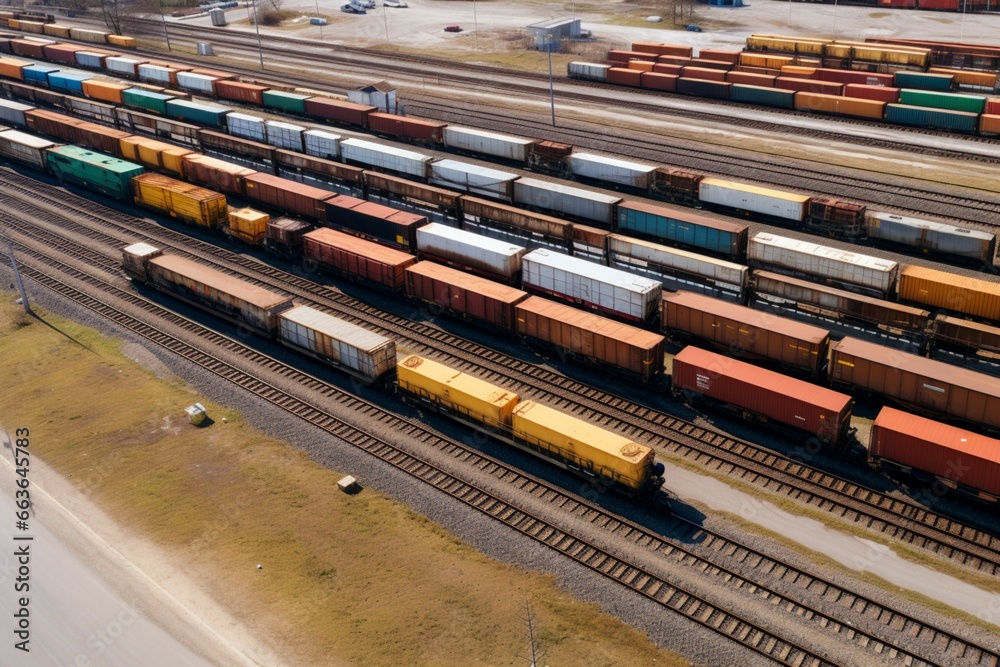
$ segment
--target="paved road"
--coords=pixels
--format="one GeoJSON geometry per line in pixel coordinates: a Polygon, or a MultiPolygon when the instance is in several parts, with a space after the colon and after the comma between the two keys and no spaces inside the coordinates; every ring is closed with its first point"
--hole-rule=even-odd
{"type": "Polygon", "coordinates": [[[15,529],[14,472],[10,465],[11,451],[3,447],[0,451],[0,605],[0,664],[4,667],[96,666],[121,667],[209,667],[209,663],[153,622],[143,610],[141,604],[119,595],[113,586],[54,533],[64,529],[65,517],[58,516],[55,503],[39,488],[32,489],[34,512],[27,533],[15,529]],[[29,654],[16,649],[15,614],[20,608],[18,598],[27,594],[30,625],[29,654]],[[30,593],[15,592],[20,566],[15,551],[27,545],[30,593]],[[32,535],[33,541],[14,541],[15,535],[32,535]]]}

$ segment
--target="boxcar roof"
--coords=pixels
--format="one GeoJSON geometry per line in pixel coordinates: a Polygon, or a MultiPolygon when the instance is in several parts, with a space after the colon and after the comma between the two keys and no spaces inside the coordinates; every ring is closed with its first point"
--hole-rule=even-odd
{"type": "Polygon", "coordinates": [[[348,234],[343,233],[327,228],[318,228],[302,236],[305,239],[309,239],[326,246],[330,246],[339,249],[394,266],[406,265],[416,261],[415,257],[405,252],[391,248],[348,234]]]}
{"type": "Polygon", "coordinates": [[[782,335],[793,337],[800,340],[819,343],[830,336],[829,330],[732,303],[690,292],[664,292],[663,301],[679,304],[688,308],[730,319],[782,335]]]}
{"type": "Polygon", "coordinates": [[[912,438],[938,444],[953,450],[998,463],[1000,463],[1000,441],[986,436],[889,407],[884,407],[874,421],[874,425],[904,434],[912,438]]]}
{"type": "Polygon", "coordinates": [[[325,335],[335,340],[342,341],[365,352],[370,353],[391,342],[388,338],[308,306],[297,306],[279,313],[279,318],[292,322],[325,335]]]}
{"type": "Polygon", "coordinates": [[[483,295],[495,300],[515,304],[527,297],[527,292],[492,280],[474,275],[429,261],[421,261],[407,268],[407,272],[409,272],[460,287],[465,291],[483,295]]]}
{"type": "Polygon", "coordinates": [[[243,280],[177,255],[162,255],[149,262],[217,291],[231,296],[265,310],[290,302],[291,298],[248,283],[243,280]]]}
{"type": "Polygon", "coordinates": [[[652,349],[664,342],[664,336],[572,307],[561,304],[542,297],[532,296],[516,305],[516,309],[527,311],[587,331],[643,349],[652,349]]]}

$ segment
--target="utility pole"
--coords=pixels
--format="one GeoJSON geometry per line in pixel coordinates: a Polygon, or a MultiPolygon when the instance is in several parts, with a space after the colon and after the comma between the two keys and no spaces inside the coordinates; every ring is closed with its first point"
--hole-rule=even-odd
{"type": "Polygon", "coordinates": [[[167,49],[168,49],[168,53],[172,51],[168,30],[167,28],[167,24],[163,10],[162,0],[158,0],[158,6],[164,31],[167,49]]]}
{"type": "Polygon", "coordinates": [[[556,124],[555,116],[554,93],[554,88],[552,62],[552,35],[550,33],[546,35],[546,47],[548,58],[549,79],[551,116],[551,121],[554,128],[556,124]]]}
{"type": "Polygon", "coordinates": [[[21,296],[22,304],[26,314],[32,314],[19,269],[15,258],[14,251],[13,242],[10,242],[8,248],[11,264],[15,278],[15,281],[21,296]]]}
{"type": "Polygon", "coordinates": [[[265,70],[262,52],[262,46],[259,26],[259,22],[257,8],[257,4],[258,0],[251,0],[253,6],[254,22],[256,30],[256,34],[258,43],[258,47],[260,64],[260,69],[265,70]]]}

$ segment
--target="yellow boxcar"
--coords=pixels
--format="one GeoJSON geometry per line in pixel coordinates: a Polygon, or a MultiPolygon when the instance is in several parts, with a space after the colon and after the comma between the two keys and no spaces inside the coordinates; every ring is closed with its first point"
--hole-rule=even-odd
{"type": "Polygon", "coordinates": [[[160,156],[162,167],[166,171],[176,174],[183,177],[183,172],[184,164],[183,159],[187,156],[195,152],[189,149],[177,146],[171,146],[162,150],[160,156]]]}
{"type": "Polygon", "coordinates": [[[622,436],[585,421],[532,401],[523,401],[513,411],[513,426],[515,437],[531,446],[550,451],[554,448],[559,457],[586,472],[590,472],[637,490],[646,484],[653,464],[654,454],[651,448],[634,442],[622,436]]]}
{"type": "Polygon", "coordinates": [[[107,81],[93,79],[82,82],[84,95],[90,98],[116,104],[122,104],[123,91],[131,87],[130,86],[107,81]]]}
{"type": "Polygon", "coordinates": [[[437,406],[473,419],[493,428],[509,426],[512,412],[520,399],[517,394],[434,361],[412,354],[397,364],[398,387],[407,393],[432,402],[437,406]]]}
{"type": "Polygon", "coordinates": [[[970,86],[983,87],[993,89],[996,82],[997,76],[997,72],[988,72],[954,69],[938,67],[933,67],[928,70],[929,73],[945,74],[953,76],[955,81],[960,84],[970,86]]]}
{"type": "Polygon", "coordinates": [[[20,30],[27,33],[38,34],[45,34],[44,30],[45,24],[41,22],[29,21],[22,20],[20,23],[20,30]]]}
{"type": "Polygon", "coordinates": [[[44,34],[50,36],[65,39],[70,39],[70,26],[53,23],[44,25],[44,34]]]}
{"type": "Polygon", "coordinates": [[[234,236],[250,244],[257,245],[262,242],[266,232],[267,225],[271,217],[267,214],[248,207],[240,209],[229,208],[229,233],[234,236]]]}
{"type": "Polygon", "coordinates": [[[19,80],[23,80],[23,76],[22,69],[32,63],[29,61],[5,56],[0,59],[0,77],[19,80]]]}
{"type": "Polygon", "coordinates": [[[213,191],[186,183],[161,174],[147,173],[133,178],[133,185],[137,203],[150,207],[174,217],[191,222],[198,225],[212,228],[228,222],[228,209],[225,196],[213,191]]]}
{"type": "Polygon", "coordinates": [[[782,51],[815,55],[823,55],[823,45],[833,40],[770,35],[752,35],[746,39],[748,49],[756,51],[782,51]]]}
{"type": "Polygon", "coordinates": [[[120,151],[125,159],[138,162],[151,169],[161,169],[181,175],[182,171],[180,160],[182,156],[192,154],[192,150],[175,146],[151,138],[135,135],[120,139],[119,144],[120,151]]]}
{"type": "Polygon", "coordinates": [[[135,48],[137,45],[136,38],[127,36],[115,35],[107,35],[107,44],[130,48],[135,48]]]}
{"type": "Polygon", "coordinates": [[[7,19],[7,24],[10,29],[20,30],[20,21],[13,18],[7,19]]]}
{"type": "Polygon", "coordinates": [[[910,265],[899,273],[898,293],[900,300],[948,310],[996,322],[1000,321],[1000,284],[917,266],[910,265]]]}
{"type": "Polygon", "coordinates": [[[795,65],[785,65],[780,68],[782,76],[792,76],[802,78],[812,78],[816,73],[816,67],[807,67],[795,65]]]}

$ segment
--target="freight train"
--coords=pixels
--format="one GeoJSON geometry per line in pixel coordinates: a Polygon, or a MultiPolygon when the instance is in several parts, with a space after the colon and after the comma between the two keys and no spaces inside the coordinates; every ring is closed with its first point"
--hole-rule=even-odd
{"type": "MultiPolygon", "coordinates": [[[[73,111],[126,131],[153,134],[209,151],[246,158],[254,166],[305,178],[316,173],[342,179],[364,190],[368,173],[376,171],[439,186],[471,196],[484,197],[589,224],[626,230],[638,226],[647,237],[714,253],[732,259],[743,259],[746,238],[738,225],[675,209],[666,219],[646,219],[640,205],[616,197],[452,160],[437,160],[420,153],[245,114],[217,104],[192,102],[191,93],[372,131],[380,135],[503,162],[660,199],[742,215],[859,242],[868,239],[892,243],[911,252],[933,252],[954,260],[992,264],[995,250],[991,235],[980,232],[962,237],[968,229],[903,218],[886,231],[879,213],[853,202],[757,187],[675,168],[638,163],[574,151],[571,146],[454,126],[445,123],[379,113],[374,108],[290,90],[279,85],[244,82],[227,73],[121,56],[97,55],[68,44],[41,45],[17,43],[10,47],[32,56],[103,70],[116,77],[127,77],[151,83],[130,85],[79,71],[67,71],[0,57],[0,76],[39,87],[0,80],[0,88],[10,96],[73,111]],[[340,167],[296,156],[303,152],[321,160],[338,163],[340,167]],[[361,167],[367,174],[349,170],[348,166],[361,167]],[[189,123],[213,128],[200,130],[189,123]]],[[[463,200],[452,200],[452,207],[459,210],[463,200]]]]}
{"type": "Polygon", "coordinates": [[[295,305],[292,299],[179,256],[166,254],[145,242],[123,248],[123,268],[129,276],[329,364],[369,384],[393,387],[410,402],[446,415],[572,472],[600,488],[649,500],[663,484],[663,465],[655,461],[654,452],[648,447],[534,401],[521,400],[517,394],[431,360],[411,354],[397,363],[396,342],[306,305],[295,305]]]}

